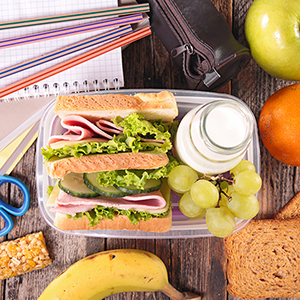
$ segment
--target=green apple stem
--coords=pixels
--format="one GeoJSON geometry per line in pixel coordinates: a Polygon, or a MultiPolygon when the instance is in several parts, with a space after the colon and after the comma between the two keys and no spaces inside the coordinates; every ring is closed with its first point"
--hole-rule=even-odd
{"type": "Polygon", "coordinates": [[[161,290],[161,291],[173,300],[188,300],[186,299],[195,300],[200,300],[201,298],[201,296],[192,293],[186,292],[182,293],[178,291],[169,283],[168,283],[165,288],[161,290]]]}

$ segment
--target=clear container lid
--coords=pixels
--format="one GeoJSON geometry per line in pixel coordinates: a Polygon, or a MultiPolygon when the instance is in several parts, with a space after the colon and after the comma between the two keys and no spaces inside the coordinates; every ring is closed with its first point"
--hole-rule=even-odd
{"type": "MultiPolygon", "coordinates": [[[[178,204],[180,197],[172,192],[172,210],[173,214],[172,223],[172,227],[170,231],[162,233],[122,230],[92,230],[64,231],[57,229],[54,225],[54,221],[55,213],[51,212],[46,204],[48,199],[47,190],[49,185],[53,185],[54,181],[47,174],[46,169],[41,152],[41,147],[46,147],[50,136],[56,134],[60,134],[64,131],[61,126],[59,117],[54,114],[54,107],[55,97],[46,109],[40,122],[39,133],[37,143],[36,168],[37,191],[39,208],[43,216],[48,224],[55,229],[63,233],[84,236],[108,238],[157,239],[190,238],[206,237],[213,236],[208,230],[205,223],[205,219],[190,219],[186,217],[179,211],[178,204]]],[[[197,106],[202,105],[215,100],[224,100],[228,99],[240,102],[242,101],[231,95],[209,92],[178,90],[167,90],[174,94],[177,102],[179,113],[177,119],[180,121],[185,114],[197,106]]],[[[257,174],[260,174],[260,153],[257,126],[254,115],[252,113],[254,127],[252,140],[244,158],[250,161],[255,165],[257,174]]],[[[132,95],[138,93],[157,93],[163,91],[156,89],[137,89],[125,90],[114,91],[103,91],[95,93],[84,93],[88,95],[98,94],[117,93],[132,95]]],[[[248,224],[250,220],[244,220],[236,219],[236,227],[235,232],[241,229],[248,224]]]]}

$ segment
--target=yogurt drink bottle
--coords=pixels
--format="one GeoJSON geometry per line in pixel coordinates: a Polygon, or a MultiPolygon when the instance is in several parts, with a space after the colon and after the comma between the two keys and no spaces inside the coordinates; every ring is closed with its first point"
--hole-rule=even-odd
{"type": "Polygon", "coordinates": [[[253,133],[254,123],[252,113],[246,104],[230,99],[224,100],[216,100],[196,107],[187,113],[181,121],[176,136],[175,143],[175,147],[179,159],[184,163],[190,166],[198,172],[208,174],[217,174],[226,172],[238,164],[242,159],[251,142],[253,133]]]}

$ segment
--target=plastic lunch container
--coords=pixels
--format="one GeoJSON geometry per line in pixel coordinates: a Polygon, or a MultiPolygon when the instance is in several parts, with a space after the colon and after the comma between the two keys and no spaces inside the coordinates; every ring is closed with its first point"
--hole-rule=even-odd
{"type": "MultiPolygon", "coordinates": [[[[54,113],[54,107],[55,97],[46,109],[41,119],[37,144],[36,167],[37,192],[39,207],[43,216],[48,224],[55,229],[63,233],[84,236],[110,238],[156,239],[193,238],[213,236],[208,230],[205,223],[205,219],[190,219],[184,216],[179,210],[178,205],[179,197],[172,193],[172,207],[173,215],[172,228],[169,232],[161,233],[123,230],[108,230],[64,231],[57,229],[54,225],[54,213],[50,212],[46,205],[48,197],[47,192],[48,185],[54,185],[54,180],[47,176],[46,169],[41,152],[41,147],[46,147],[49,137],[54,134],[60,134],[64,131],[60,124],[60,120],[54,113]]],[[[212,101],[229,99],[241,102],[239,99],[231,95],[209,92],[178,90],[168,90],[174,94],[178,105],[179,115],[176,119],[180,120],[188,112],[195,107],[212,101]]],[[[254,122],[254,128],[252,141],[246,153],[244,158],[250,161],[255,165],[257,174],[260,174],[260,155],[257,125],[254,115],[252,113],[254,122]]],[[[125,90],[113,91],[102,91],[95,93],[84,93],[88,95],[97,94],[118,93],[130,95],[138,93],[157,93],[163,90],[153,89],[137,89],[125,90]]],[[[236,227],[235,232],[241,229],[248,224],[250,220],[244,220],[236,219],[236,227]]]]}

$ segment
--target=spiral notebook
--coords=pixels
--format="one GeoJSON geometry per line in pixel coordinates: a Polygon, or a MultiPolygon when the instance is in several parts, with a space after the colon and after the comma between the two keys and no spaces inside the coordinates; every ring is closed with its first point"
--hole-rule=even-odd
{"type": "MultiPolygon", "coordinates": [[[[10,95],[0,100],[0,150],[5,147],[40,118],[45,106],[55,94],[71,93],[75,91],[89,91],[122,87],[124,82],[122,64],[121,48],[114,50],[69,69],[25,89],[10,95]]],[[[9,21],[33,18],[77,12],[88,11],[119,6],[117,0],[50,0],[0,0],[0,11],[1,21],[9,21]]],[[[0,50],[0,70],[64,47],[99,34],[99,32],[82,33],[74,35],[0,50]]],[[[78,24],[86,23],[85,20],[34,26],[12,29],[0,30],[0,40],[6,39],[78,24]]],[[[37,73],[59,63],[78,55],[87,50],[82,50],[76,53],[68,55],[21,72],[1,79],[0,88],[37,73]]]]}

